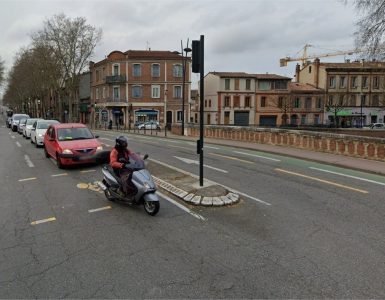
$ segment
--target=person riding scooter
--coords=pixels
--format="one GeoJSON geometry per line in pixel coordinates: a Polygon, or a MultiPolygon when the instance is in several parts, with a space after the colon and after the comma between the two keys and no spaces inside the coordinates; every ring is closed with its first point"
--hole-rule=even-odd
{"type": "Polygon", "coordinates": [[[122,190],[127,197],[133,197],[136,192],[136,188],[131,180],[133,171],[132,169],[126,167],[127,164],[129,164],[129,156],[131,152],[127,147],[128,145],[127,140],[124,136],[120,136],[116,138],[116,143],[110,154],[110,165],[114,170],[115,174],[121,179],[122,190]]]}

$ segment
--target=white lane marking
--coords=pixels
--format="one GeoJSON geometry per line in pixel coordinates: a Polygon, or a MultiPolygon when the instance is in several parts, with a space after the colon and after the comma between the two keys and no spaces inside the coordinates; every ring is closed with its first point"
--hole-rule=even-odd
{"type": "Polygon", "coordinates": [[[28,155],[24,155],[25,160],[28,166],[32,168],[33,166],[34,168],[34,165],[30,159],[28,155]]]}
{"type": "Polygon", "coordinates": [[[219,150],[219,148],[210,146],[203,145],[205,146],[202,148],[206,149],[204,148],[212,149],[219,150]]]}
{"type": "MultiPolygon", "coordinates": [[[[188,164],[194,164],[199,165],[199,162],[195,160],[187,159],[189,158],[184,158],[176,156],[173,156],[176,158],[188,164]]],[[[228,171],[214,167],[204,164],[203,166],[207,168],[208,168],[224,173],[228,173],[228,171]]]]}
{"type": "Polygon", "coordinates": [[[192,211],[188,208],[176,201],[172,199],[164,194],[157,191],[157,195],[158,194],[164,199],[168,201],[194,217],[200,220],[201,220],[205,221],[206,219],[202,216],[192,211]]]}
{"type": "Polygon", "coordinates": [[[30,177],[32,178],[27,178],[18,180],[19,182],[28,181],[35,180],[38,178],[34,177],[30,177]]]}
{"type": "Polygon", "coordinates": [[[52,163],[56,165],[56,160],[55,160],[51,157],[50,159],[52,163]]]}
{"type": "Polygon", "coordinates": [[[171,140],[168,140],[169,143],[175,143],[179,144],[183,142],[171,140]]]}
{"type": "Polygon", "coordinates": [[[18,147],[22,147],[20,143],[17,141],[16,144],[18,147]]]}
{"type": "Polygon", "coordinates": [[[317,170],[319,171],[333,174],[346,177],[355,179],[363,181],[368,182],[385,186],[385,183],[380,182],[372,180],[362,178],[350,175],[345,174],[332,171],[327,170],[314,167],[309,167],[310,169],[317,170]]]}
{"type": "MultiPolygon", "coordinates": [[[[251,199],[262,204],[270,206],[272,204],[249,195],[242,192],[236,190],[232,188],[216,182],[211,180],[205,179],[205,180],[207,183],[216,184],[225,188],[234,193],[235,193],[239,194],[243,196],[251,199]]],[[[158,160],[152,158],[148,160],[150,160],[167,167],[182,173],[190,176],[196,179],[199,179],[199,176],[196,175],[187,171],[177,168],[169,164],[164,163],[158,160]]]]}
{"type": "Polygon", "coordinates": [[[44,223],[49,222],[56,221],[56,218],[55,217],[51,217],[51,218],[44,219],[32,222],[31,221],[31,225],[35,225],[44,223]]]}
{"type": "Polygon", "coordinates": [[[264,159],[265,159],[273,161],[279,162],[282,160],[272,158],[259,155],[253,154],[237,151],[232,151],[235,153],[246,155],[259,158],[264,159]]]}
{"type": "Polygon", "coordinates": [[[114,140],[107,138],[100,138],[98,139],[110,141],[114,142],[114,140]]]}
{"type": "Polygon", "coordinates": [[[110,206],[106,206],[104,207],[93,209],[88,210],[89,213],[97,212],[110,209],[113,207],[110,206]]]}
{"type": "Polygon", "coordinates": [[[55,177],[66,176],[69,174],[67,173],[60,173],[62,174],[57,174],[51,175],[51,177],[55,177]]]}
{"type": "Polygon", "coordinates": [[[88,173],[97,171],[93,169],[91,170],[85,170],[79,172],[81,173],[88,173]]]}
{"type": "Polygon", "coordinates": [[[15,139],[15,136],[11,135],[11,138],[14,139],[15,139]]]}

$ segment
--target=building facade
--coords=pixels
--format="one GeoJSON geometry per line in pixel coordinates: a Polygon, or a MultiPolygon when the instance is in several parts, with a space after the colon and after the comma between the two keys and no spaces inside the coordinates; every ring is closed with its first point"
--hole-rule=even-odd
{"type": "MultiPolygon", "coordinates": [[[[292,83],[291,78],[273,74],[251,74],[240,72],[210,72],[205,76],[204,119],[204,124],[219,124],[228,125],[251,126],[255,125],[260,126],[303,125],[317,125],[323,123],[323,91],[308,84],[292,83]]],[[[192,114],[194,122],[198,122],[199,105],[196,103],[192,105],[193,110],[192,114]]]]}
{"type": "Polygon", "coordinates": [[[308,62],[304,67],[296,66],[296,82],[308,84],[312,85],[316,88],[324,89],[325,108],[324,117],[325,123],[337,125],[343,127],[359,127],[377,122],[384,122],[385,118],[385,62],[372,62],[360,61],[340,63],[321,63],[319,59],[316,59],[312,62],[308,62]]]}
{"type": "MultiPolygon", "coordinates": [[[[114,124],[124,127],[129,128],[138,122],[157,121],[163,125],[182,121],[182,98],[185,97],[185,103],[189,103],[190,93],[190,60],[184,61],[180,54],[168,51],[129,50],[125,52],[113,51],[103,60],[96,63],[90,62],[91,82],[91,104],[93,108],[93,125],[97,127],[104,126],[111,120],[114,124]],[[184,90],[183,83],[184,63],[186,62],[184,90]]],[[[185,121],[187,114],[188,106],[185,105],[185,121]]]]}

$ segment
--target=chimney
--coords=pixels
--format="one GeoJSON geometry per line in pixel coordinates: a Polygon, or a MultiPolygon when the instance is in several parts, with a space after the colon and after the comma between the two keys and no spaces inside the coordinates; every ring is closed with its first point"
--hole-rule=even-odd
{"type": "Polygon", "coordinates": [[[299,82],[300,74],[300,66],[297,62],[295,72],[296,81],[294,82],[299,82]]]}
{"type": "Polygon", "coordinates": [[[318,58],[317,57],[314,61],[315,70],[314,77],[315,84],[316,88],[319,88],[319,73],[320,63],[320,59],[318,58]]]}

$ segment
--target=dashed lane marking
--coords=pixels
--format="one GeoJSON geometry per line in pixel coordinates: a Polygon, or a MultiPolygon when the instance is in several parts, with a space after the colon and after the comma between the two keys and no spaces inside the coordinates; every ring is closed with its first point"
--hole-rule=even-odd
{"type": "Polygon", "coordinates": [[[34,177],[30,177],[32,178],[19,179],[18,181],[20,182],[29,181],[35,180],[38,178],[34,177]]]}
{"type": "Polygon", "coordinates": [[[244,152],[236,151],[232,151],[235,153],[246,155],[259,158],[273,161],[280,162],[281,160],[268,157],[254,154],[252,154],[244,152]]]}
{"type": "Polygon", "coordinates": [[[50,218],[39,220],[31,222],[31,225],[36,225],[49,222],[56,221],[56,218],[54,217],[50,217],[50,218]]]}
{"type": "Polygon", "coordinates": [[[110,209],[113,207],[110,206],[106,206],[104,207],[93,209],[88,210],[89,213],[97,212],[110,209]]]}
{"type": "Polygon", "coordinates": [[[33,166],[34,168],[34,165],[30,159],[28,155],[24,155],[25,160],[28,166],[32,168],[33,166]]]}
{"type": "Polygon", "coordinates": [[[88,173],[97,171],[93,169],[91,170],[85,170],[79,172],[81,173],[88,173]]]}
{"type": "Polygon", "coordinates": [[[240,159],[235,157],[229,156],[213,153],[208,153],[208,154],[221,157],[226,158],[232,160],[234,160],[250,164],[254,164],[254,162],[246,160],[240,159]]]}
{"type": "Polygon", "coordinates": [[[22,147],[22,146],[17,140],[16,144],[18,147],[22,147]]]}
{"type": "Polygon", "coordinates": [[[189,148],[181,146],[167,144],[167,146],[175,148],[179,148],[191,151],[193,148],[189,148]]]}
{"type": "Polygon", "coordinates": [[[100,138],[98,139],[110,141],[114,142],[114,140],[107,138],[100,138]]]}
{"type": "Polygon", "coordinates": [[[11,138],[14,139],[15,139],[15,136],[11,135],[11,138]]]}
{"type": "Polygon", "coordinates": [[[280,172],[296,176],[301,177],[312,180],[320,182],[331,185],[342,188],[366,194],[370,193],[369,192],[365,190],[358,189],[348,186],[333,182],[325,180],[319,178],[313,177],[298,173],[292,172],[287,170],[281,169],[276,168],[275,170],[279,172],[280,172]]]}
{"type": "Polygon", "coordinates": [[[51,177],[55,177],[66,176],[69,174],[67,173],[60,173],[62,174],[57,174],[51,175],[51,177]]]}

